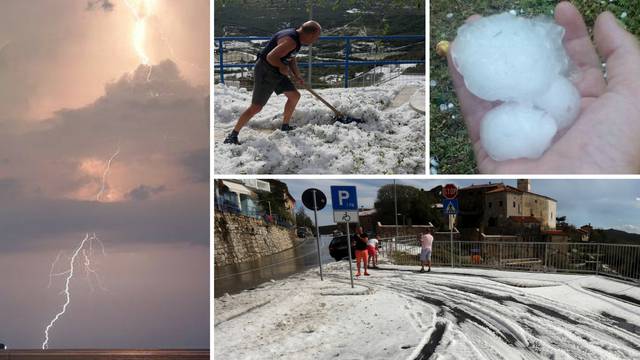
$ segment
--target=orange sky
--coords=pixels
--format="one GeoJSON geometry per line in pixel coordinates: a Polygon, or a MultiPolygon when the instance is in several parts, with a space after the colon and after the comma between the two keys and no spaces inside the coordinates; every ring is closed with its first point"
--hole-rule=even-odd
{"type": "MultiPolygon", "coordinates": [[[[124,73],[134,70],[140,62],[133,45],[133,37],[136,19],[123,0],[111,0],[115,6],[112,11],[104,11],[99,8],[87,10],[87,0],[42,0],[35,2],[27,2],[20,0],[4,0],[0,14],[0,46],[7,44],[0,52],[0,72],[4,63],[15,76],[14,82],[23,81],[19,86],[3,90],[0,84],[0,97],[6,91],[13,91],[18,99],[8,106],[17,117],[42,121],[61,108],[76,108],[90,103],[103,94],[105,84],[118,78],[124,73]],[[42,31],[34,31],[33,24],[37,24],[42,31]]],[[[185,7],[182,1],[155,0],[156,6],[148,20],[145,46],[152,65],[169,58],[177,63],[184,77],[192,83],[200,85],[208,84],[208,60],[209,18],[208,1],[192,2],[185,7]],[[206,30],[195,34],[194,27],[206,30]]],[[[143,0],[128,0],[133,4],[143,0]]]]}
{"type": "Polygon", "coordinates": [[[72,285],[74,297],[71,309],[55,326],[50,343],[53,348],[141,348],[172,347],[203,348],[208,347],[209,189],[209,70],[209,0],[157,0],[158,8],[149,21],[145,47],[153,70],[150,79],[133,45],[134,16],[123,0],[108,0],[114,10],[105,11],[97,0],[0,0],[0,266],[4,293],[16,296],[0,296],[0,341],[13,348],[39,348],[43,340],[43,328],[61,306],[60,282],[47,290],[47,275],[59,250],[68,255],[88,233],[96,233],[111,255],[100,259],[100,274],[110,292],[93,293],[76,278],[72,285]],[[101,192],[106,165],[118,148],[120,154],[115,158],[101,192]]]}

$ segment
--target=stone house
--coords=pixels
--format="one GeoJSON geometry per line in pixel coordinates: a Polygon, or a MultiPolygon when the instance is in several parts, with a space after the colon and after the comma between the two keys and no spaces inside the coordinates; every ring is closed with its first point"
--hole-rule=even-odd
{"type": "Polygon", "coordinates": [[[461,229],[473,229],[477,233],[492,233],[491,229],[517,227],[530,229],[538,227],[542,230],[551,230],[556,229],[557,201],[549,197],[531,192],[531,180],[519,179],[516,187],[510,186],[503,183],[494,183],[474,185],[459,189],[458,196],[460,211],[457,217],[457,226],[461,229]]]}
{"type": "Polygon", "coordinates": [[[224,211],[231,211],[248,214],[253,214],[258,212],[259,208],[259,203],[256,191],[270,191],[270,187],[268,182],[252,179],[248,180],[228,179],[223,180],[216,180],[214,186],[216,205],[217,208],[224,211]]]}

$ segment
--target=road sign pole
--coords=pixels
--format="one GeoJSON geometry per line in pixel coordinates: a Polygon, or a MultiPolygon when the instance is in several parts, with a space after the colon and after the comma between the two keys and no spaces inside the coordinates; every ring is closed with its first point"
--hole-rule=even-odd
{"type": "Polygon", "coordinates": [[[348,254],[348,258],[350,274],[350,278],[351,288],[354,288],[353,278],[352,259],[351,247],[350,230],[350,224],[348,220],[346,223],[347,242],[348,254]]]}
{"type": "Polygon", "coordinates": [[[318,261],[321,280],[322,281],[323,281],[323,277],[322,266],[320,250],[320,237],[318,220],[317,215],[317,204],[316,195],[316,191],[314,188],[313,192],[314,214],[315,223],[316,227],[316,235],[317,247],[318,261]]]}
{"type": "Polygon", "coordinates": [[[334,212],[334,222],[339,223],[345,222],[346,228],[347,239],[346,237],[349,266],[351,287],[354,288],[353,277],[352,254],[351,247],[350,224],[351,222],[358,223],[358,215],[357,192],[355,186],[331,186],[332,204],[334,212]]]}
{"type": "MultiPolygon", "coordinates": [[[[450,249],[451,267],[454,268],[454,261],[453,238],[453,233],[455,218],[458,212],[459,207],[458,202],[456,199],[458,192],[458,187],[454,184],[450,183],[442,186],[443,206],[445,213],[449,215],[450,239],[450,249]]],[[[459,250],[458,257],[460,258],[461,255],[459,250]]]]}
{"type": "Polygon", "coordinates": [[[453,221],[453,214],[450,214],[449,216],[450,228],[450,241],[451,265],[452,269],[454,266],[453,247],[453,230],[454,226],[453,221]]]}

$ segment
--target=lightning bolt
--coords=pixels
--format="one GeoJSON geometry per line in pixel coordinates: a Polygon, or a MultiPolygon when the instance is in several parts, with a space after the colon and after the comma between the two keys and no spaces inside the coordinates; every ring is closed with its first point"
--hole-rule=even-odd
{"type": "Polygon", "coordinates": [[[43,350],[48,349],[49,335],[49,331],[66,311],[71,301],[70,286],[71,279],[73,278],[75,270],[75,261],[80,252],[90,238],[88,232],[80,244],[76,249],[73,254],[70,260],[70,266],[65,282],[65,288],[63,292],[65,296],[65,302],[62,307],[62,309],[58,312],[45,329],[45,338],[42,347],[43,350]]]}
{"type": "Polygon", "coordinates": [[[55,260],[52,264],[49,277],[49,288],[53,277],[66,275],[64,290],[60,293],[64,295],[65,301],[60,311],[54,317],[46,327],[44,340],[42,344],[42,350],[48,349],[50,331],[56,323],[66,312],[71,302],[70,284],[76,272],[76,264],[77,258],[81,256],[87,280],[92,293],[94,288],[92,279],[95,279],[98,286],[102,291],[108,291],[103,285],[100,277],[97,271],[93,268],[91,259],[93,255],[93,242],[96,241],[101,244],[103,256],[105,254],[104,247],[101,242],[97,237],[95,233],[91,234],[87,233],[79,245],[74,251],[69,261],[69,267],[66,271],[58,273],[54,273],[55,266],[61,256],[62,252],[59,252],[55,260]]]}
{"type": "MultiPolygon", "coordinates": [[[[85,274],[92,293],[94,288],[92,279],[95,279],[98,287],[104,291],[108,291],[103,285],[100,276],[92,264],[93,251],[93,241],[97,242],[101,248],[102,255],[106,256],[104,245],[94,232],[91,236],[88,232],[73,253],[69,261],[69,265],[68,270],[59,273],[55,273],[55,269],[56,265],[61,258],[62,252],[58,253],[50,268],[48,288],[50,287],[54,277],[61,276],[66,276],[64,289],[62,293],[65,299],[61,309],[53,318],[46,327],[44,333],[44,340],[42,344],[42,350],[48,349],[49,343],[49,333],[56,323],[66,312],[71,302],[70,283],[74,276],[76,271],[75,267],[77,258],[81,256],[85,274]]],[[[119,145],[117,150],[109,159],[102,177],[102,185],[100,190],[96,196],[96,200],[100,201],[101,197],[105,190],[107,178],[110,170],[111,164],[120,153],[119,145]]]]}
{"type": "Polygon", "coordinates": [[[139,57],[141,65],[150,65],[150,59],[146,52],[145,46],[147,29],[147,20],[153,13],[156,7],[156,0],[124,0],[124,2],[131,12],[135,20],[134,30],[132,36],[134,49],[139,57]]]}
{"type": "Polygon", "coordinates": [[[104,193],[106,185],[106,180],[108,175],[110,171],[111,165],[112,163],[119,154],[120,150],[119,145],[116,151],[110,158],[107,163],[107,165],[103,174],[102,179],[101,188],[99,192],[97,193],[96,197],[96,201],[100,201],[104,193]]]}

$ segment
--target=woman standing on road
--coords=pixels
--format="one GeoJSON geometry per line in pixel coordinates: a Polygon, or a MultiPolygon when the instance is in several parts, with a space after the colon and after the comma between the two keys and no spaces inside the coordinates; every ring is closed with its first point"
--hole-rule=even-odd
{"type": "Polygon", "coordinates": [[[360,262],[363,261],[364,273],[365,276],[369,276],[368,269],[368,237],[363,231],[362,227],[357,227],[355,237],[356,258],[357,270],[356,277],[359,277],[361,275],[360,268],[360,262]]]}
{"type": "Polygon", "coordinates": [[[375,233],[368,241],[368,259],[373,265],[368,267],[371,268],[377,268],[378,254],[377,256],[379,240],[375,238],[375,233]]]}

